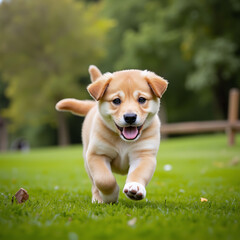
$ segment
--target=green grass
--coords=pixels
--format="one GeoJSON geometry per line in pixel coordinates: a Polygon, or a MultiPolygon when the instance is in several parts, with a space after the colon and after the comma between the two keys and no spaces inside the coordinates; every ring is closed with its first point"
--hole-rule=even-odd
{"type": "MultiPolygon", "coordinates": [[[[233,165],[231,161],[240,161],[240,135],[238,135],[237,146],[227,148],[225,135],[212,135],[206,136],[181,138],[162,141],[158,156],[158,165],[152,180],[147,188],[147,199],[137,202],[129,200],[121,192],[118,204],[91,204],[91,185],[84,168],[82,156],[82,149],[79,145],[66,148],[49,148],[34,150],[28,153],[12,153],[0,154],[0,239],[35,239],[64,239],[68,240],[87,239],[199,239],[239,239],[240,233],[240,163],[233,165]],[[23,204],[19,205],[11,203],[11,198],[20,187],[26,188],[30,196],[29,200],[23,204]],[[162,169],[165,164],[172,164],[172,171],[166,171],[162,169]],[[207,198],[209,202],[200,202],[201,197],[207,198]]],[[[124,187],[125,176],[117,176],[120,189],[124,187]]]]}

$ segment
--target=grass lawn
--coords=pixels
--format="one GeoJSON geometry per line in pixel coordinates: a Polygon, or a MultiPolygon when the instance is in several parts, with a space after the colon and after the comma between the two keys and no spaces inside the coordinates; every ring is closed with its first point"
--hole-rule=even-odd
{"type": "MultiPolygon", "coordinates": [[[[84,168],[81,146],[73,146],[65,148],[53,148],[37,149],[27,153],[12,153],[0,154],[0,238],[9,240],[16,239],[32,240],[45,239],[64,239],[68,240],[93,239],[175,239],[239,239],[240,235],[240,134],[237,139],[237,146],[227,148],[225,135],[209,135],[207,136],[178,138],[162,141],[158,156],[158,165],[153,178],[147,188],[147,198],[138,202],[129,200],[121,192],[118,204],[91,204],[91,185],[84,168]],[[21,187],[25,188],[30,196],[28,201],[20,205],[11,203],[11,198],[21,187]],[[164,171],[165,164],[169,164],[173,167],[171,171],[164,171]],[[208,202],[200,202],[201,197],[207,198],[208,202]]],[[[117,176],[119,185],[122,190],[126,176],[117,176]]]]}

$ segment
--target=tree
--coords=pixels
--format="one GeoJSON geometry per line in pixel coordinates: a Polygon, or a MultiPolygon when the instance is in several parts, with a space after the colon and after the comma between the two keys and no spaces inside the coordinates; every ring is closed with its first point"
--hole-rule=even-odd
{"type": "Polygon", "coordinates": [[[238,1],[233,0],[229,1],[205,0],[201,1],[195,0],[170,1],[142,0],[121,1],[121,4],[116,1],[105,0],[108,11],[105,11],[117,22],[117,28],[113,28],[111,31],[113,38],[109,43],[114,43],[117,39],[121,39],[118,45],[110,44],[110,57],[117,60],[113,62],[113,69],[136,68],[147,69],[152,70],[165,77],[170,82],[168,90],[166,94],[169,117],[170,121],[209,119],[217,117],[226,117],[227,111],[228,92],[231,87],[240,87],[240,80],[237,73],[240,65],[240,47],[239,45],[240,33],[238,29],[240,22],[240,6],[238,1]]]}
{"type": "Polygon", "coordinates": [[[66,145],[68,141],[68,133],[64,114],[60,114],[55,111],[54,107],[57,101],[66,97],[71,97],[84,98],[87,92],[82,90],[84,83],[78,80],[82,76],[86,76],[89,63],[94,63],[104,56],[104,45],[106,33],[111,26],[112,22],[98,16],[101,9],[101,4],[92,4],[86,5],[81,2],[77,2],[73,0],[15,0],[13,1],[3,1],[0,7],[0,69],[4,80],[8,82],[7,95],[11,101],[9,106],[4,113],[7,117],[11,119],[12,127],[16,128],[27,125],[34,126],[40,125],[46,123],[58,123],[59,135],[59,142],[66,145]]]}
{"type": "Polygon", "coordinates": [[[7,107],[9,103],[8,100],[5,95],[4,92],[6,88],[6,83],[3,82],[0,73],[0,151],[6,151],[8,146],[8,136],[7,127],[7,123],[6,119],[4,119],[1,115],[1,109],[5,108],[7,107]]]}

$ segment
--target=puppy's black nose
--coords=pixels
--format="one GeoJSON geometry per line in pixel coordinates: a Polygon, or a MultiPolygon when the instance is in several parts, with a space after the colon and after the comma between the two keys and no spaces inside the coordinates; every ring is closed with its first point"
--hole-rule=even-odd
{"type": "Polygon", "coordinates": [[[137,114],[131,113],[127,113],[129,114],[124,114],[124,118],[125,122],[129,124],[133,124],[136,120],[137,118],[137,114]]]}

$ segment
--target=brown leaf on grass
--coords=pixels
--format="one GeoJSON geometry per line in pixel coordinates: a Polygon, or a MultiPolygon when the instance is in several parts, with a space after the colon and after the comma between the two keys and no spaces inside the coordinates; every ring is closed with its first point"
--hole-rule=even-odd
{"type": "Polygon", "coordinates": [[[205,198],[201,198],[201,200],[200,198],[201,202],[207,202],[209,200],[205,198]]]}
{"type": "Polygon", "coordinates": [[[22,203],[29,199],[29,196],[26,190],[22,188],[20,188],[20,189],[12,198],[12,203],[14,199],[14,197],[15,197],[17,201],[17,203],[21,204],[22,203]]]}

